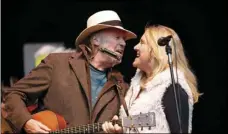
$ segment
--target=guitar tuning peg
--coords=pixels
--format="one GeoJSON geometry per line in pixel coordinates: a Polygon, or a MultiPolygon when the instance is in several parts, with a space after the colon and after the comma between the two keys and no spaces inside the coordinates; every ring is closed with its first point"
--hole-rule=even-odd
{"type": "Polygon", "coordinates": [[[143,127],[141,127],[141,131],[143,131],[143,127]]]}
{"type": "Polygon", "coordinates": [[[151,126],[149,126],[149,130],[151,130],[151,126]]]}
{"type": "Polygon", "coordinates": [[[142,114],[142,112],[139,113],[142,114]]]}
{"type": "Polygon", "coordinates": [[[130,126],[129,131],[131,131],[131,127],[130,126]]]}

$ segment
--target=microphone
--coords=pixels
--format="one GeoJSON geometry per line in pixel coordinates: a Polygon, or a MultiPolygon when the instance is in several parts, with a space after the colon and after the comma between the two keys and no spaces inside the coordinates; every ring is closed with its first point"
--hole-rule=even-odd
{"type": "Polygon", "coordinates": [[[114,52],[105,48],[101,47],[100,46],[99,50],[104,53],[107,54],[112,57],[118,60],[120,60],[119,56],[114,52]]]}
{"type": "Polygon", "coordinates": [[[172,37],[172,35],[170,35],[166,37],[162,37],[158,39],[157,43],[159,46],[163,46],[168,45],[168,44],[172,37]]]}
{"type": "MultiPolygon", "coordinates": [[[[177,116],[180,132],[181,134],[182,132],[181,116],[180,106],[181,108],[180,100],[179,96],[176,95],[180,95],[176,93],[179,92],[179,86],[177,86],[178,90],[176,91],[176,89],[174,77],[173,71],[172,60],[172,55],[171,57],[172,50],[170,46],[169,44],[168,46],[170,39],[171,41],[172,35],[167,35],[169,36],[159,38],[157,42],[158,45],[161,46],[165,46],[165,49],[168,56],[168,62],[170,70],[171,77],[173,89],[174,89],[174,95],[176,107],[177,112],[177,116]],[[178,102],[179,100],[179,104],[178,102]]],[[[177,82],[178,84],[178,80],[177,65],[177,60],[176,63],[176,70],[177,82]]],[[[174,44],[175,54],[176,54],[176,49],[174,44]]],[[[177,58],[176,55],[174,56],[177,58]]]]}

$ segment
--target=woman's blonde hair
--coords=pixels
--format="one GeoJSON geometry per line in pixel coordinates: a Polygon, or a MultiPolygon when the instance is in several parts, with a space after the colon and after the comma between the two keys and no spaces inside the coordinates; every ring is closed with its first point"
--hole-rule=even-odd
{"type": "Polygon", "coordinates": [[[194,103],[198,102],[198,99],[200,94],[198,91],[197,86],[197,82],[196,77],[193,72],[192,72],[188,63],[188,61],[185,55],[181,40],[180,39],[175,31],[170,28],[167,27],[162,25],[157,25],[155,26],[150,26],[145,28],[145,31],[144,36],[145,34],[147,45],[148,43],[150,47],[151,45],[152,52],[151,50],[151,55],[153,58],[153,70],[151,78],[152,78],[157,74],[167,69],[168,65],[168,57],[165,50],[165,47],[162,47],[157,44],[157,40],[161,37],[165,37],[169,35],[172,35],[172,38],[170,42],[170,45],[172,49],[172,59],[173,63],[176,63],[177,61],[177,68],[181,70],[183,72],[188,84],[190,87],[193,95],[194,103]],[[175,51],[174,46],[176,48],[176,52],[177,60],[175,57],[175,51]]]}

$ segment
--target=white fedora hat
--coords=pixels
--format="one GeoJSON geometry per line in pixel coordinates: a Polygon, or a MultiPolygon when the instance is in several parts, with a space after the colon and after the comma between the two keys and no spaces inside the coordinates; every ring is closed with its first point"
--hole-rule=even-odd
{"type": "Polygon", "coordinates": [[[126,36],[125,40],[127,40],[132,39],[137,37],[136,34],[135,34],[132,32],[123,28],[120,18],[117,13],[111,10],[103,10],[105,11],[100,11],[90,16],[87,21],[87,28],[82,31],[76,39],[75,44],[77,45],[81,43],[90,35],[93,33],[103,29],[110,28],[115,28],[125,32],[126,33],[125,37],[126,36]]]}

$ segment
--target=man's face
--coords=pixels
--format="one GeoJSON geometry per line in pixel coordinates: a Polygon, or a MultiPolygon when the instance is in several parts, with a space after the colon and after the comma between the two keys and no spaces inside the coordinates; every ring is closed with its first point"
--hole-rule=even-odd
{"type": "Polygon", "coordinates": [[[116,59],[108,55],[104,54],[104,56],[102,58],[108,62],[113,62],[111,63],[115,65],[121,63],[124,51],[126,44],[124,34],[122,31],[115,29],[109,29],[104,31],[103,31],[100,43],[100,47],[103,47],[114,52],[118,55],[119,59],[119,60],[116,59]]]}

